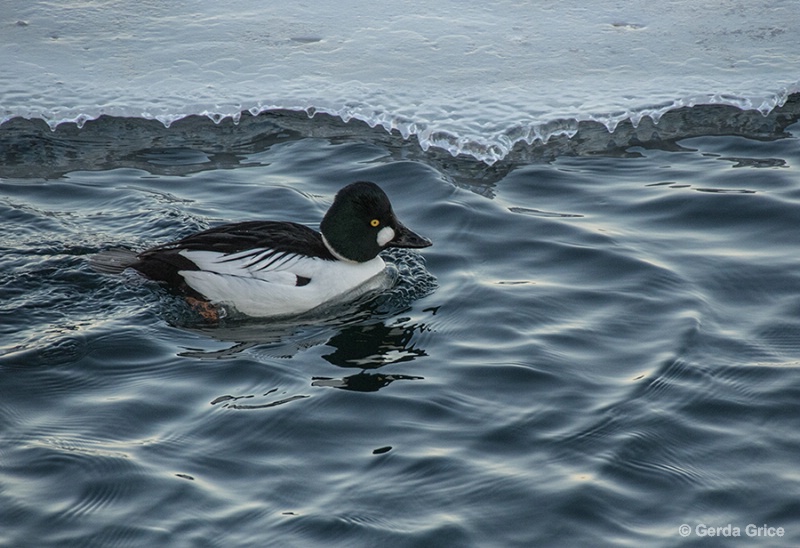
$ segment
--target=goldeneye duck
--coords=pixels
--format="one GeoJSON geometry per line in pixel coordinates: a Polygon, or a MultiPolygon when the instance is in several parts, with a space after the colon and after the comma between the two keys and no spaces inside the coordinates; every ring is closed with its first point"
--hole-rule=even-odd
{"type": "Polygon", "coordinates": [[[384,191],[372,182],[357,182],[340,189],[321,223],[319,232],[295,222],[256,221],[227,224],[146,250],[126,265],[154,280],[163,282],[186,298],[207,319],[216,319],[216,305],[231,307],[245,315],[259,317],[295,315],[308,311],[348,293],[380,274],[386,268],[379,251],[389,247],[420,248],[431,246],[432,242],[408,229],[398,220],[384,191]]]}

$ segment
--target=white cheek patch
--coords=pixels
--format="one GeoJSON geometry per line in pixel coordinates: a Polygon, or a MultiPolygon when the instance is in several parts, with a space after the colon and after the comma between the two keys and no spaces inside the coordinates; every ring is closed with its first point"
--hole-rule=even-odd
{"type": "Polygon", "coordinates": [[[377,242],[380,247],[384,247],[388,243],[395,237],[395,232],[390,226],[386,226],[379,231],[377,235],[377,242]]]}

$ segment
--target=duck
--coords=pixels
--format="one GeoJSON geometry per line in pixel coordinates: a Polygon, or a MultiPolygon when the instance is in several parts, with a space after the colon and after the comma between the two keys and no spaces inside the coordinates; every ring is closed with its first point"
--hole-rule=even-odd
{"type": "Polygon", "coordinates": [[[384,272],[386,265],[380,254],[386,248],[423,248],[433,245],[430,240],[409,229],[399,221],[385,192],[374,182],[360,181],[347,185],[337,192],[317,231],[305,225],[288,221],[248,221],[225,224],[150,248],[127,259],[111,254],[94,262],[100,271],[111,272],[131,268],[147,278],[161,283],[180,295],[207,320],[219,320],[219,311],[232,309],[247,316],[263,318],[299,315],[349,295],[359,294],[357,290],[384,272]]]}

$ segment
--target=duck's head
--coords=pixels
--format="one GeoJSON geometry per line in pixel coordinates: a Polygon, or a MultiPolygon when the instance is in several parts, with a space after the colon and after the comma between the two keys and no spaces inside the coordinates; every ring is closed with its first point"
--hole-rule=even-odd
{"type": "Polygon", "coordinates": [[[356,262],[366,262],[377,256],[381,250],[388,247],[423,248],[432,245],[431,241],[406,228],[397,218],[393,211],[388,198],[381,188],[370,182],[355,182],[341,189],[337,194],[333,203],[321,222],[320,228],[325,244],[336,257],[344,260],[356,262]]]}

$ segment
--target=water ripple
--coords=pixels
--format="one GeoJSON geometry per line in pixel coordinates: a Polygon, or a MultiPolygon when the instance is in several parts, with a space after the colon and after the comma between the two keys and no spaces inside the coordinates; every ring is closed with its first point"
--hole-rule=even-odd
{"type": "MultiPolygon", "coordinates": [[[[355,544],[523,546],[572,544],[677,545],[679,524],[763,523],[787,528],[781,542],[797,545],[796,459],[800,310],[797,242],[799,194],[797,128],[761,141],[731,135],[623,148],[608,155],[560,156],[526,166],[502,161],[492,167],[436,154],[413,155],[408,145],[316,119],[302,121],[321,132],[309,139],[287,128],[301,123],[287,114],[286,125],[264,119],[208,127],[189,121],[170,130],[99,120],[91,131],[46,131],[23,158],[51,149],[52,163],[4,165],[0,188],[0,227],[4,234],[0,275],[0,378],[3,388],[0,406],[0,527],[8,545],[140,545],[355,544]],[[342,307],[329,317],[285,324],[231,319],[216,325],[197,325],[173,296],[133,273],[112,277],[92,272],[86,258],[103,248],[124,245],[137,250],[223,221],[278,217],[314,225],[339,187],[354,178],[373,179],[387,189],[400,218],[435,241],[427,250],[387,252],[400,281],[380,295],[342,307]]],[[[605,144],[621,135],[601,129],[605,144]]]]}

